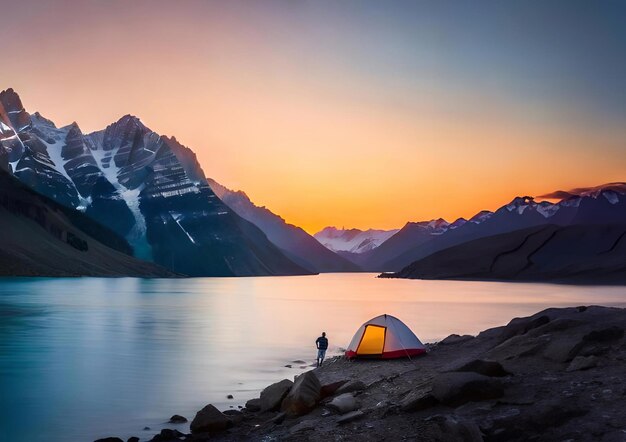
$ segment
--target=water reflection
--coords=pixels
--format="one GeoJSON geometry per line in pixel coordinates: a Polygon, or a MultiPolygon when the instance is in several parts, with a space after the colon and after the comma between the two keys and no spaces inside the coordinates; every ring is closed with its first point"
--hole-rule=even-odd
{"type": "Polygon", "coordinates": [[[196,410],[210,401],[224,408],[241,404],[269,383],[298,372],[283,366],[298,358],[312,362],[315,356],[314,341],[321,331],[329,333],[330,353],[338,353],[362,322],[383,312],[395,315],[409,325],[424,342],[434,341],[453,333],[475,333],[486,328],[499,325],[513,317],[531,314],[548,306],[592,304],[626,306],[626,295],[623,287],[579,287],[536,284],[380,280],[369,274],[335,274],[305,277],[158,280],[122,279],[0,279],[0,440],[83,441],[114,434],[123,437],[141,434],[146,424],[156,430],[174,412],[191,418],[196,410]],[[233,402],[225,398],[230,392],[236,396],[233,402]]]}

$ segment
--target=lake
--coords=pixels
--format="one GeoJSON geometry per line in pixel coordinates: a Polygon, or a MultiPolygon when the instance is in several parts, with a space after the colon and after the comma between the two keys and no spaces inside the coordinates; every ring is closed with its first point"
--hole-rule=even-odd
{"type": "Polygon", "coordinates": [[[512,317],[529,315],[550,306],[571,306],[595,304],[626,307],[626,288],[517,283],[436,281],[378,279],[371,273],[288,277],[159,279],[47,278],[0,278],[0,440],[49,441],[89,441],[106,436],[149,438],[165,426],[187,431],[189,427],[164,424],[172,414],[181,414],[192,420],[195,412],[210,402],[222,409],[239,406],[273,381],[292,377],[313,362],[316,354],[314,340],[325,330],[330,340],[329,355],[340,354],[362,322],[385,312],[401,318],[424,342],[435,342],[452,333],[471,334],[508,322],[512,317]]]}

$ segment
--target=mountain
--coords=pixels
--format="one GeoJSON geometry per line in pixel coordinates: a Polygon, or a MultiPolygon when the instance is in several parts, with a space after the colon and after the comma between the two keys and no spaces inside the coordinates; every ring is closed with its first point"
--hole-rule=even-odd
{"type": "Polygon", "coordinates": [[[626,284],[626,224],[606,225],[597,224],[564,226],[544,225],[478,239],[437,252],[413,263],[396,273],[384,277],[432,279],[465,279],[488,280],[539,281],[604,284],[626,284]]]}
{"type": "Polygon", "coordinates": [[[335,252],[347,252],[353,254],[359,254],[367,252],[374,249],[398,232],[398,229],[392,230],[383,230],[369,229],[364,231],[357,229],[338,229],[334,227],[327,227],[314,234],[314,238],[326,248],[335,252]]]}
{"type": "Polygon", "coordinates": [[[439,229],[418,229],[425,223],[410,223],[397,234],[367,255],[361,265],[366,270],[390,271],[397,272],[412,263],[434,253],[472,240],[527,228],[552,224],[562,226],[588,224],[619,224],[626,223],[626,183],[611,183],[601,186],[597,186],[588,191],[564,195],[566,198],[556,202],[542,201],[538,202],[531,196],[516,197],[512,201],[493,212],[485,211],[480,212],[468,221],[458,220],[447,227],[441,223],[439,229]]]}
{"type": "Polygon", "coordinates": [[[255,205],[243,191],[234,191],[224,186],[213,179],[207,178],[193,151],[180,143],[174,138],[162,137],[178,159],[189,177],[196,183],[209,185],[212,191],[231,209],[241,217],[250,222],[262,230],[271,242],[280,248],[282,252],[299,265],[315,273],[326,272],[342,272],[359,271],[360,269],[356,264],[324,248],[312,237],[302,229],[286,222],[283,218],[275,214],[266,208],[255,205]]]}
{"type": "Polygon", "coordinates": [[[168,277],[176,275],[164,268],[132,257],[132,249],[125,240],[106,227],[101,226],[80,212],[57,203],[35,192],[4,170],[0,170],[0,253],[0,275],[5,276],[124,276],[147,277],[168,277]]]}
{"type": "Polygon", "coordinates": [[[11,88],[0,93],[0,166],[34,190],[69,208],[79,210],[127,239],[134,249],[135,256],[164,266],[176,272],[192,276],[235,276],[308,274],[312,272],[289,259],[280,249],[270,242],[261,230],[238,215],[220,200],[206,183],[199,180],[190,166],[196,157],[173,138],[163,137],[149,129],[136,117],[127,115],[103,130],[84,135],[76,123],[58,129],[51,121],[36,113],[31,116],[24,108],[19,97],[11,88]]]}
{"type": "Polygon", "coordinates": [[[216,194],[222,201],[239,215],[257,226],[266,234],[269,240],[280,248],[290,258],[302,266],[314,272],[352,272],[361,270],[356,264],[338,255],[321,245],[317,240],[302,229],[286,222],[283,218],[275,214],[265,207],[255,206],[244,192],[231,190],[211,179],[208,180],[209,185],[216,194]]]}

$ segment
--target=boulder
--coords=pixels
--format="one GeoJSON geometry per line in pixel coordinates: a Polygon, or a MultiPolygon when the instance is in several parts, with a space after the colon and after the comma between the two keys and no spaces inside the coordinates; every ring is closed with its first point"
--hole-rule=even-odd
{"type": "Polygon", "coordinates": [[[357,409],[357,402],[352,393],[345,393],[335,397],[331,402],[327,404],[327,407],[339,414],[344,414],[353,411],[357,409]]]}
{"type": "Polygon", "coordinates": [[[321,397],[321,385],[318,378],[313,371],[308,371],[297,377],[289,392],[282,402],[281,409],[291,416],[301,416],[309,412],[314,409],[321,397]]]}
{"type": "Polygon", "coordinates": [[[473,336],[469,335],[465,335],[451,334],[438,343],[440,345],[451,345],[460,343],[465,342],[471,339],[473,339],[473,336]]]}
{"type": "Polygon", "coordinates": [[[261,411],[270,411],[277,410],[280,406],[283,400],[293,386],[293,382],[287,379],[284,379],[265,388],[260,395],[260,403],[261,411]]]}
{"type": "Polygon", "coordinates": [[[162,429],[160,433],[154,436],[149,442],[168,442],[175,441],[184,440],[186,435],[177,430],[171,429],[162,429]]]}
{"type": "Polygon", "coordinates": [[[490,359],[501,361],[534,355],[540,352],[550,341],[550,336],[548,335],[536,337],[532,337],[525,335],[514,336],[490,350],[486,356],[490,359]]]}
{"type": "Polygon", "coordinates": [[[199,410],[191,423],[190,428],[192,433],[200,433],[205,432],[210,433],[214,433],[225,430],[232,425],[232,421],[215,407],[210,404],[199,410]]]}
{"type": "Polygon", "coordinates": [[[342,424],[354,421],[355,420],[359,419],[366,415],[360,410],[356,410],[343,415],[335,421],[339,424],[342,424]]]}
{"type": "Polygon", "coordinates": [[[494,399],[501,397],[504,392],[502,384],[499,380],[471,372],[454,372],[441,374],[434,379],[432,386],[432,395],[439,401],[447,405],[456,406],[461,405],[467,402],[494,399]]]}
{"type": "Polygon", "coordinates": [[[176,414],[169,419],[169,423],[173,423],[177,424],[180,423],[184,423],[188,421],[187,418],[184,417],[180,415],[176,415],[176,414]]]}
{"type": "Polygon", "coordinates": [[[102,438],[95,441],[93,442],[124,442],[121,438],[115,437],[105,437],[107,438],[102,438]]]}
{"type": "Polygon", "coordinates": [[[260,398],[255,398],[247,401],[245,405],[245,409],[248,411],[253,412],[257,412],[261,410],[261,402],[260,398]]]}
{"type": "Polygon", "coordinates": [[[231,420],[233,424],[237,424],[244,420],[244,416],[242,412],[241,411],[232,409],[233,410],[226,410],[222,413],[226,416],[231,420]]]}
{"type": "Polygon", "coordinates": [[[339,394],[343,394],[345,393],[362,391],[366,389],[367,387],[362,381],[358,380],[354,380],[346,383],[337,389],[335,393],[339,395],[339,394]]]}
{"type": "Polygon", "coordinates": [[[570,336],[562,334],[556,336],[545,349],[543,353],[545,357],[557,362],[567,362],[572,360],[584,346],[584,343],[580,336],[570,336]]]}
{"type": "Polygon", "coordinates": [[[500,341],[504,342],[512,337],[522,335],[533,329],[549,323],[550,319],[546,314],[538,317],[516,318],[510,321],[504,328],[500,336],[500,341]]]}
{"type": "Polygon", "coordinates": [[[571,362],[565,371],[569,372],[581,370],[585,370],[597,366],[598,362],[598,358],[595,356],[576,356],[571,362]]]}
{"type": "Polygon", "coordinates": [[[321,392],[321,397],[324,398],[332,396],[336,393],[338,389],[348,382],[347,380],[340,380],[342,381],[338,381],[327,384],[322,385],[321,392]]]}
{"type": "Polygon", "coordinates": [[[435,406],[438,402],[436,398],[432,395],[430,391],[420,390],[410,392],[399,404],[401,410],[407,412],[419,411],[435,406]]]}
{"type": "Polygon", "coordinates": [[[481,360],[477,359],[465,364],[459,368],[454,371],[461,372],[472,372],[480,374],[485,376],[492,377],[502,377],[506,376],[510,374],[504,369],[500,363],[493,361],[481,360]]]}

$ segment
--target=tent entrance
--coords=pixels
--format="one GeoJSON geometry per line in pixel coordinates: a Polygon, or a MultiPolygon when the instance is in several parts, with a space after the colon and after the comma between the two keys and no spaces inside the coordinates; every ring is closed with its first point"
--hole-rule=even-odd
{"type": "Polygon", "coordinates": [[[386,327],[368,324],[365,329],[357,350],[357,355],[381,355],[383,352],[385,341],[386,331],[386,327]]]}

